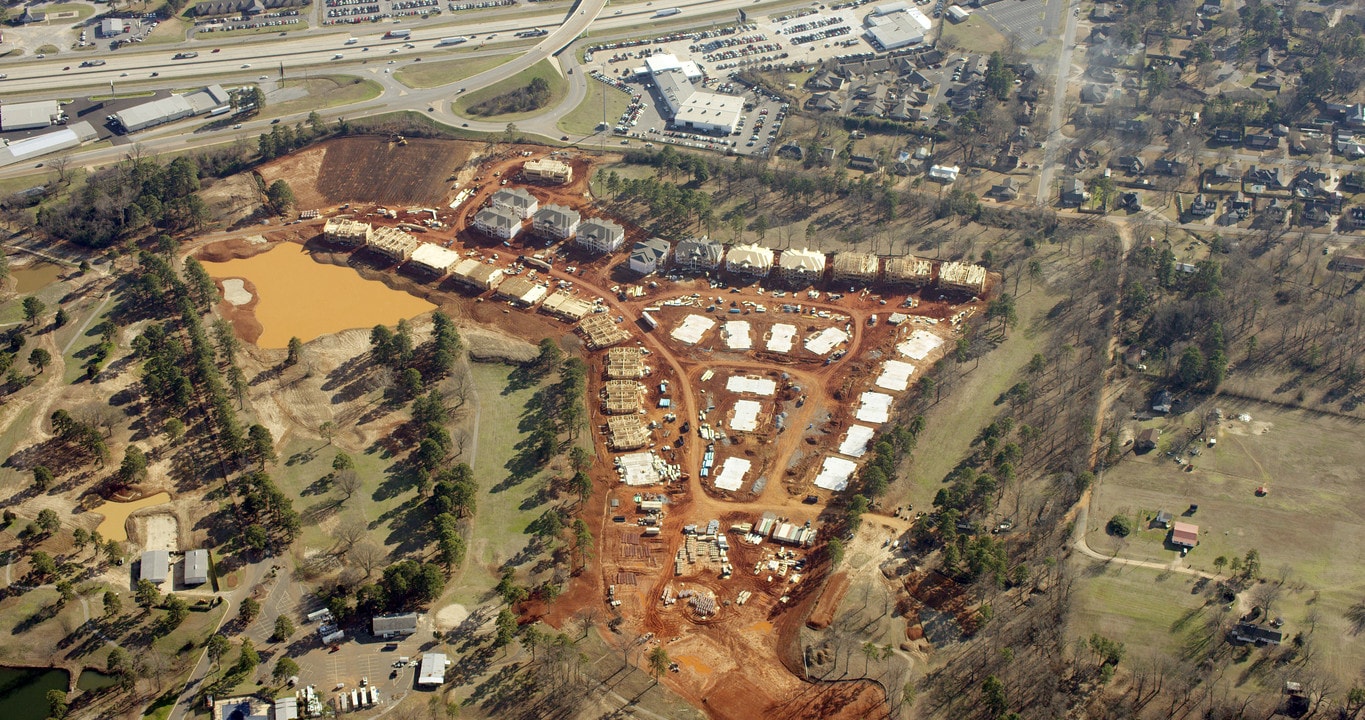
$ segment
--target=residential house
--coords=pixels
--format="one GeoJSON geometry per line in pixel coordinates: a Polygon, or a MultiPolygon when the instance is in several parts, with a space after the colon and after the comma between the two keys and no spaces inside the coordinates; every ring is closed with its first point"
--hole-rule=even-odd
{"type": "Polygon", "coordinates": [[[1222,0],[1204,0],[1203,4],[1200,8],[1200,12],[1205,15],[1216,15],[1222,13],[1222,0]]]}
{"type": "Polygon", "coordinates": [[[1252,88],[1278,92],[1283,88],[1283,74],[1277,71],[1271,73],[1257,78],[1252,85],[1252,88]]]}
{"type": "Polygon", "coordinates": [[[1280,138],[1272,134],[1258,133],[1254,133],[1245,135],[1245,144],[1247,148],[1255,150],[1270,150],[1277,149],[1280,144],[1280,138]]]}
{"type": "Polygon", "coordinates": [[[1341,178],[1340,185],[1341,189],[1356,193],[1365,192],[1365,172],[1356,171],[1348,173],[1341,178]]]}
{"type": "Polygon", "coordinates": [[[1060,196],[1061,205],[1069,207],[1078,207],[1090,198],[1090,193],[1085,190],[1084,182],[1076,178],[1070,178],[1063,181],[1060,196]]]}
{"type": "Polygon", "coordinates": [[[1080,99],[1082,103],[1097,105],[1103,104],[1107,101],[1110,91],[1108,86],[1091,83],[1082,87],[1080,94],[1080,99]]]}
{"type": "Polygon", "coordinates": [[[1208,178],[1208,182],[1212,184],[1221,184],[1231,182],[1240,177],[1240,169],[1236,164],[1221,163],[1216,165],[1209,173],[1208,178]]]}
{"type": "Polygon", "coordinates": [[[827,92],[813,94],[807,101],[805,105],[807,110],[819,112],[838,112],[841,108],[841,104],[827,92]]]}
{"type": "Polygon", "coordinates": [[[1252,166],[1245,176],[1245,181],[1249,184],[1258,184],[1273,189],[1286,188],[1287,184],[1282,169],[1278,167],[1267,167],[1259,168],[1252,166]]]}
{"type": "MultiPolygon", "coordinates": [[[[1172,513],[1163,509],[1158,511],[1151,523],[1151,527],[1165,529],[1169,529],[1174,519],[1172,513]]],[[[1160,433],[1158,429],[1156,432],[1159,437],[1160,433]]]]}
{"type": "Polygon", "coordinates": [[[1154,161],[1152,169],[1155,173],[1168,176],[1180,177],[1186,174],[1188,168],[1185,163],[1175,160],[1163,158],[1159,158],[1154,161]]]}
{"type": "Polygon", "coordinates": [[[1365,227],[1365,207],[1359,206],[1351,208],[1342,221],[1351,229],[1357,230],[1365,227]]]}
{"type": "Polygon", "coordinates": [[[549,204],[537,210],[532,217],[532,231],[539,236],[554,241],[566,240],[573,237],[577,231],[581,221],[580,213],[569,208],[554,204],[549,204]]]}
{"type": "Polygon", "coordinates": [[[1252,210],[1252,202],[1249,198],[1239,191],[1228,199],[1228,208],[1229,212],[1240,220],[1246,219],[1252,210]]]}
{"type": "Polygon", "coordinates": [[[1220,128],[1213,131],[1212,142],[1223,144],[1236,144],[1241,142],[1243,137],[1243,132],[1239,129],[1220,128]]]}
{"type": "Polygon", "coordinates": [[[1335,271],[1353,273],[1365,270],[1365,256],[1359,255],[1333,255],[1330,262],[1331,268],[1335,271]]]}
{"type": "Polygon", "coordinates": [[[993,196],[1002,201],[1010,201],[1015,199],[1019,196],[1020,184],[1012,177],[1007,177],[1000,183],[992,187],[988,193],[993,196]]]}
{"type": "Polygon", "coordinates": [[[833,258],[831,278],[834,282],[848,282],[871,283],[877,279],[880,263],[879,258],[874,254],[849,251],[836,252],[833,258]]]}
{"type": "Polygon", "coordinates": [[[954,182],[957,178],[960,171],[959,166],[932,165],[927,172],[929,178],[939,182],[947,184],[954,182]]]}
{"type": "Polygon", "coordinates": [[[1136,119],[1126,119],[1118,122],[1116,130],[1122,134],[1139,136],[1147,134],[1148,130],[1148,122],[1136,119]]]}
{"type": "Polygon", "coordinates": [[[1161,413],[1169,413],[1173,405],[1173,399],[1171,394],[1168,390],[1162,389],[1155,394],[1152,399],[1151,408],[1154,412],[1161,413]]]}
{"type": "Polygon", "coordinates": [[[854,170],[858,170],[867,173],[872,173],[880,170],[880,163],[876,158],[868,156],[858,155],[851,155],[849,161],[848,167],[854,170]]]}
{"type": "Polygon", "coordinates": [[[1120,193],[1119,197],[1117,207],[1132,212],[1139,212],[1142,208],[1140,193],[1133,191],[1120,193]]]}
{"type": "Polygon", "coordinates": [[[1324,203],[1315,201],[1305,202],[1299,219],[1301,224],[1319,226],[1326,225],[1330,220],[1330,214],[1328,210],[1328,206],[1324,203]]]}
{"type": "Polygon", "coordinates": [[[1239,621],[1229,633],[1230,641],[1241,644],[1252,644],[1258,646],[1282,644],[1283,632],[1272,628],[1239,621]]]}
{"type": "Polygon", "coordinates": [[[1090,15],[1092,22],[1113,22],[1116,18],[1113,6],[1107,3],[1096,3],[1090,15]]]}
{"type": "Polygon", "coordinates": [[[1216,211],[1216,203],[1208,200],[1204,194],[1200,193],[1195,195],[1189,206],[1188,212],[1191,216],[1197,218],[1205,218],[1213,215],[1216,211]]]}
{"type": "Polygon", "coordinates": [[[628,266],[630,270],[643,276],[652,274],[662,268],[666,263],[672,246],[668,241],[658,238],[649,238],[635,243],[631,250],[628,260],[628,266]]]}
{"type": "Polygon", "coordinates": [[[418,626],[418,613],[410,613],[379,615],[372,618],[372,634],[377,637],[388,639],[399,637],[405,637],[416,633],[418,626]]]}
{"type": "Polygon", "coordinates": [[[1172,544],[1178,547],[1187,548],[1194,548],[1198,543],[1198,538],[1199,530],[1198,526],[1190,523],[1178,522],[1172,524],[1170,540],[1172,544]]]}
{"type": "Polygon", "coordinates": [[[1271,222],[1278,223],[1283,223],[1288,216],[1288,203],[1277,197],[1271,200],[1262,213],[1265,218],[1271,222]]]}
{"type": "Polygon", "coordinates": [[[814,91],[836,91],[841,90],[846,80],[839,75],[828,70],[821,70],[807,80],[806,85],[807,88],[814,91]]]}
{"type": "Polygon", "coordinates": [[[1159,428],[1147,428],[1137,435],[1134,446],[1137,452],[1147,452],[1156,448],[1161,432],[1159,428]]]}
{"type": "Polygon", "coordinates": [[[1111,167],[1118,169],[1133,175],[1139,175],[1143,174],[1146,168],[1145,164],[1141,158],[1137,156],[1126,155],[1128,156],[1120,156],[1111,163],[1111,167]]]}
{"type": "Polygon", "coordinates": [[[625,231],[620,225],[610,220],[598,218],[592,218],[582,222],[579,226],[575,238],[575,244],[594,253],[603,254],[614,252],[620,249],[624,241],[625,231]]]}
{"type": "Polygon", "coordinates": [[[1271,48],[1267,47],[1259,55],[1257,66],[1257,71],[1262,72],[1267,72],[1276,69],[1278,60],[1275,51],[1271,48]]]}
{"type": "Polygon", "coordinates": [[[1325,172],[1312,168],[1305,168],[1296,175],[1292,182],[1292,191],[1295,196],[1306,198],[1310,198],[1326,194],[1329,177],[1325,172]]]}

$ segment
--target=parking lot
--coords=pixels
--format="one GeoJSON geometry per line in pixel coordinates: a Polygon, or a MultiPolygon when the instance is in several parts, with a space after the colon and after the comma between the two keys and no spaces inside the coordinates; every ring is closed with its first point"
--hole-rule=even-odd
{"type": "Polygon", "coordinates": [[[1013,38],[1021,48],[1030,48],[1045,43],[1052,35],[1052,29],[1058,26],[1062,9],[1061,0],[1005,0],[978,8],[976,12],[985,17],[988,22],[1007,36],[1013,38]]]}

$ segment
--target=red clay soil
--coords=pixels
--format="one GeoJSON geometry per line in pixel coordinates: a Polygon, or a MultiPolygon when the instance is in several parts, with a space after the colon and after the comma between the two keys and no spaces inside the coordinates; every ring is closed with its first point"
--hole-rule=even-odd
{"type": "Polygon", "coordinates": [[[834,616],[849,586],[850,582],[846,572],[839,572],[829,578],[824,587],[806,624],[813,629],[823,629],[829,626],[833,621],[834,616]]]}

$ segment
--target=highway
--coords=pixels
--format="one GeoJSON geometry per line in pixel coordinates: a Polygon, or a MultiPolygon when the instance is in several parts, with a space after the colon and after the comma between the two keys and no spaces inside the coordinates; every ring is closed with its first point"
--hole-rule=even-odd
{"type": "MultiPolygon", "coordinates": [[[[381,95],[373,100],[319,111],[325,119],[356,118],[402,110],[421,111],[448,125],[481,132],[502,132],[507,125],[502,122],[481,122],[454,115],[450,104],[460,94],[486,87],[552,57],[568,81],[568,94],[559,104],[517,124],[520,131],[553,139],[561,137],[557,121],[580,104],[587,95],[589,78],[577,69],[576,52],[564,50],[591,28],[594,40],[673,32],[717,22],[713,16],[738,10],[772,12],[808,4],[800,1],[706,0],[680,5],[682,14],[656,19],[657,5],[633,3],[608,16],[601,16],[608,0],[582,0],[568,12],[500,19],[485,16],[468,22],[413,29],[409,38],[384,38],[389,27],[375,27],[368,33],[329,32],[222,45],[216,53],[210,44],[139,46],[137,51],[113,53],[102,67],[81,68],[71,58],[0,65],[9,75],[0,85],[2,95],[21,92],[24,100],[68,98],[102,90],[113,82],[116,88],[132,91],[216,82],[229,84],[255,82],[262,74],[276,78],[282,66],[287,76],[307,70],[362,76],[381,84],[381,95]],[[411,63],[518,54],[507,63],[449,85],[423,89],[408,88],[391,74],[411,63]],[[514,33],[530,28],[551,31],[530,49],[514,33]],[[471,37],[466,44],[435,48],[440,39],[455,36],[471,37]],[[200,54],[194,59],[172,60],[172,55],[191,47],[200,54]],[[356,37],[357,43],[345,44],[348,37],[356,37]]],[[[128,137],[144,154],[175,152],[251,138],[269,129],[274,118],[264,117],[242,123],[241,129],[187,133],[188,120],[142,131],[128,137]]],[[[117,161],[129,154],[127,142],[113,146],[72,152],[72,165],[91,166],[117,161]]],[[[40,159],[0,169],[0,178],[41,172],[40,159]]],[[[308,112],[280,117],[281,122],[297,123],[308,112]]]]}

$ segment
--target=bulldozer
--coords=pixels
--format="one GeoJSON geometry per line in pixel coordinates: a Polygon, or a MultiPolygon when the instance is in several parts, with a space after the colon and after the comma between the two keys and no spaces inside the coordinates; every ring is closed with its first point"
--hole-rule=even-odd
{"type": "Polygon", "coordinates": [[[395,134],[390,137],[389,141],[391,144],[395,144],[399,146],[407,146],[408,142],[404,136],[397,134],[395,134]]]}

